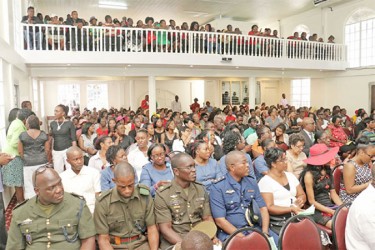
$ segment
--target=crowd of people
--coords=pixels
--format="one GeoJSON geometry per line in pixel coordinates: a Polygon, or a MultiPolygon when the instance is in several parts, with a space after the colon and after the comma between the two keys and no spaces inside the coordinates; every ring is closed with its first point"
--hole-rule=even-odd
{"type": "MultiPolygon", "coordinates": [[[[131,17],[113,18],[109,15],[105,16],[104,20],[100,21],[94,16],[88,19],[80,18],[77,11],[73,11],[64,18],[53,14],[43,16],[42,12],[36,15],[33,7],[29,7],[27,15],[23,17],[22,23],[33,24],[66,25],[62,28],[34,28],[24,29],[25,49],[49,49],[89,51],[95,50],[116,51],[143,51],[154,52],[169,51],[186,53],[190,48],[195,53],[204,53],[254,55],[263,55],[277,57],[282,55],[282,44],[278,39],[278,31],[267,28],[262,32],[257,25],[253,25],[248,33],[249,36],[256,36],[261,38],[238,36],[243,32],[238,28],[234,28],[229,23],[225,29],[216,29],[210,24],[201,25],[194,20],[190,25],[184,21],[180,26],[172,19],[168,22],[164,19],[156,22],[153,17],[146,17],[144,21],[140,19],[135,23],[131,17]],[[172,31],[185,31],[204,32],[204,35],[175,32],[172,31]],[[146,31],[123,29],[118,28],[128,28],[149,29],[146,31]],[[101,30],[97,27],[109,28],[101,30]],[[68,30],[66,26],[73,26],[68,30]],[[160,31],[151,31],[153,29],[160,31]]],[[[328,48],[313,48],[313,52],[305,47],[293,52],[298,46],[291,44],[288,48],[288,57],[294,57],[301,53],[317,54],[316,49],[325,59],[332,55],[332,51],[324,51],[328,48]]],[[[318,38],[317,34],[312,34],[308,40],[304,31],[300,35],[296,31],[293,36],[288,37],[288,39],[317,42],[323,42],[323,38],[318,38]]],[[[328,43],[334,43],[334,36],[328,37],[328,43]]]]}
{"type": "MultiPolygon", "coordinates": [[[[5,218],[1,219],[1,244],[8,240],[7,249],[24,249],[27,244],[37,249],[47,246],[57,249],[95,249],[95,235],[99,249],[121,248],[150,249],[164,249],[176,245],[181,248],[185,236],[195,230],[202,232],[211,239],[209,249],[222,243],[236,230],[250,225],[260,230],[277,244],[280,231],[287,219],[313,205],[316,209],[310,216],[317,223],[330,230],[335,209],[343,204],[355,206],[357,198],[363,204],[373,199],[375,173],[372,163],[375,153],[375,112],[368,113],[363,109],[358,109],[353,117],[348,116],[345,109],[335,105],[332,109],[290,106],[284,94],[279,104],[268,106],[264,103],[251,110],[247,105],[235,106],[229,105],[222,109],[208,105],[201,107],[197,98],[191,106],[191,112],[182,111],[178,96],[170,103],[173,109],[161,108],[154,114],[148,115],[148,95],[142,102],[140,107],[135,111],[123,108],[71,110],[62,104],[55,106],[55,119],[49,124],[48,134],[40,129],[41,121],[32,111],[32,104],[28,101],[23,101],[21,109],[10,110],[6,144],[0,156],[1,174],[0,191],[4,186],[15,187],[14,203],[5,208],[13,213],[12,218],[7,218],[8,238],[5,229],[5,218]],[[257,221],[247,219],[248,204],[256,204],[258,217],[257,221]],[[342,171],[341,183],[335,183],[332,176],[333,171],[342,171]]],[[[370,247],[375,246],[371,237],[373,227],[359,235],[354,233],[354,228],[361,227],[348,215],[351,222],[347,235],[347,245],[354,246],[359,242],[370,247]]],[[[351,216],[359,216],[360,206],[356,205],[356,213],[351,216]]],[[[0,199],[0,210],[5,206],[0,199]]]]}

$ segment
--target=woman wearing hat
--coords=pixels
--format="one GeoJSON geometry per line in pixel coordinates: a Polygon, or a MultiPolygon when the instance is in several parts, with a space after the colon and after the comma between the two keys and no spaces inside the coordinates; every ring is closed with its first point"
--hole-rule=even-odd
{"type": "Polygon", "coordinates": [[[335,191],[333,183],[333,178],[331,173],[330,164],[331,160],[334,159],[339,149],[338,147],[330,149],[324,144],[315,144],[310,149],[310,155],[304,162],[308,164],[304,171],[301,174],[300,181],[301,185],[306,192],[308,203],[316,207],[313,217],[316,223],[323,225],[331,229],[333,215],[336,207],[343,203],[335,191]]]}
{"type": "Polygon", "coordinates": [[[375,154],[375,145],[369,145],[369,141],[367,137],[362,137],[358,139],[358,143],[356,155],[345,164],[343,170],[343,180],[340,184],[340,197],[344,203],[353,202],[358,195],[365,189],[368,187],[372,179],[370,165],[369,165],[372,159],[375,154]]]}

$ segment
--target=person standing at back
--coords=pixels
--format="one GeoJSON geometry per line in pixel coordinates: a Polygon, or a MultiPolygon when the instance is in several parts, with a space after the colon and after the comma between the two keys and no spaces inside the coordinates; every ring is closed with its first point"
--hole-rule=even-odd
{"type": "Polygon", "coordinates": [[[177,94],[175,97],[175,100],[171,102],[171,108],[173,112],[180,112],[182,111],[181,106],[181,102],[179,102],[179,97],[177,94]]]}
{"type": "Polygon", "coordinates": [[[282,99],[280,101],[280,106],[283,108],[288,108],[288,99],[287,101],[286,96],[284,92],[282,95],[282,99]]]}
{"type": "Polygon", "coordinates": [[[55,115],[55,120],[51,122],[50,127],[51,134],[54,140],[53,145],[52,158],[53,156],[53,163],[55,170],[59,173],[64,172],[64,167],[69,170],[70,166],[66,159],[66,151],[69,147],[77,145],[76,134],[75,126],[70,120],[66,119],[69,109],[67,106],[60,104],[55,107],[54,113],[55,115]]]}

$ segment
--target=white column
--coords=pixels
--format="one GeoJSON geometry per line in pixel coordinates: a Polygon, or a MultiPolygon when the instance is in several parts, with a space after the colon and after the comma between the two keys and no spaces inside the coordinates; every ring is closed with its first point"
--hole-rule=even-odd
{"type": "Polygon", "coordinates": [[[256,82],[255,77],[249,77],[248,79],[248,83],[249,99],[249,105],[250,109],[251,109],[255,108],[255,104],[256,90],[256,82]]]}
{"type": "Polygon", "coordinates": [[[152,114],[156,112],[156,85],[155,76],[149,76],[148,79],[148,86],[149,104],[149,118],[151,118],[152,114]]]}
{"type": "Polygon", "coordinates": [[[128,92],[129,98],[129,105],[131,109],[132,111],[134,106],[135,108],[133,101],[134,103],[134,80],[130,80],[129,83],[129,94],[128,92]]]}

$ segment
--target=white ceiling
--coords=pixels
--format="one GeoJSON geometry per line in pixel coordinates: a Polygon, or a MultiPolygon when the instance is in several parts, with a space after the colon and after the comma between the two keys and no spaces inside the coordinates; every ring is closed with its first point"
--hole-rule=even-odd
{"type": "MultiPolygon", "coordinates": [[[[87,20],[92,16],[96,16],[100,22],[104,19],[105,14],[109,14],[120,19],[124,16],[133,18],[135,23],[139,18],[144,21],[145,17],[150,16],[154,17],[155,21],[162,19],[168,20],[172,19],[176,20],[178,26],[185,21],[189,23],[197,20],[199,24],[203,24],[219,18],[231,18],[238,21],[247,21],[255,23],[261,21],[276,21],[291,15],[315,8],[320,8],[321,6],[315,7],[312,0],[78,0],[34,0],[34,4],[36,11],[45,14],[55,13],[60,16],[64,17],[73,10],[77,10],[80,17],[87,20]],[[128,10],[107,9],[98,7],[99,2],[114,2],[128,5],[128,10]]],[[[324,6],[349,1],[347,0],[329,0],[324,6]]]]}

